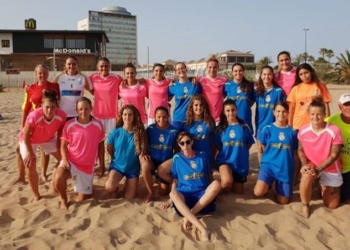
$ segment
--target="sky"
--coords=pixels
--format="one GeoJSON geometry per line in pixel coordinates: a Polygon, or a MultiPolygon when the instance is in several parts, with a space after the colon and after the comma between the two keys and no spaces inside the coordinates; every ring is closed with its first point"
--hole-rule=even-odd
{"type": "MultiPolygon", "coordinates": [[[[302,28],[308,28],[307,35],[307,52],[317,58],[320,48],[332,49],[336,56],[350,48],[350,0],[249,0],[150,0],[61,0],[57,1],[51,0],[0,0],[0,29],[24,29],[24,19],[33,18],[37,20],[37,29],[70,30],[77,30],[77,21],[87,17],[89,9],[99,11],[106,6],[120,6],[137,16],[138,42],[138,59],[140,64],[147,64],[147,47],[149,47],[149,63],[162,62],[168,59],[179,61],[197,60],[218,53],[230,50],[235,50],[254,53],[256,61],[265,56],[271,57],[274,65],[276,64],[276,56],[280,51],[285,50],[291,52],[292,57],[305,51],[305,32],[302,28]]],[[[330,61],[336,62],[336,57],[330,61]]]]}

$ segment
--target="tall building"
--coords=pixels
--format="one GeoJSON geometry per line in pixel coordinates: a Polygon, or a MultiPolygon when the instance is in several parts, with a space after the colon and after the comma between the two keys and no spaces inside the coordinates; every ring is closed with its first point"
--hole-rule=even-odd
{"type": "Polygon", "coordinates": [[[78,21],[78,30],[103,30],[107,35],[109,42],[106,47],[106,53],[112,65],[112,70],[122,70],[127,62],[132,62],[136,67],[138,63],[137,42],[137,17],[126,10],[125,8],[117,6],[112,6],[108,7],[104,7],[101,11],[89,11],[88,18],[78,21]]]}

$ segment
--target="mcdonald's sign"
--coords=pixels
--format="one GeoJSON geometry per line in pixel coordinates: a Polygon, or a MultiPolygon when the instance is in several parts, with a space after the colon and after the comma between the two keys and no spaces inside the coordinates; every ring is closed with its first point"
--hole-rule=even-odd
{"type": "Polygon", "coordinates": [[[5,48],[9,48],[10,46],[10,40],[1,40],[1,47],[5,48]]]}
{"type": "Polygon", "coordinates": [[[25,29],[35,30],[36,28],[36,20],[34,19],[26,19],[25,22],[25,29]]]}

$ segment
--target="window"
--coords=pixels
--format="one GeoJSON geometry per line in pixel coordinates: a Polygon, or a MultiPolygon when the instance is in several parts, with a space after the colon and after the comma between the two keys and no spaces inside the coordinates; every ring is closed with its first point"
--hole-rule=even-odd
{"type": "Polygon", "coordinates": [[[85,40],[83,39],[66,39],[66,48],[85,48],[85,40]]]}
{"type": "Polygon", "coordinates": [[[236,61],[236,57],[232,56],[229,56],[228,58],[228,62],[232,62],[235,63],[236,61]]]}
{"type": "Polygon", "coordinates": [[[245,57],[237,57],[237,62],[242,63],[246,62],[245,61],[245,57]]]}
{"type": "Polygon", "coordinates": [[[63,48],[63,39],[44,39],[44,48],[63,48]]]}
{"type": "Polygon", "coordinates": [[[246,62],[249,63],[254,63],[254,57],[246,57],[246,62]]]}

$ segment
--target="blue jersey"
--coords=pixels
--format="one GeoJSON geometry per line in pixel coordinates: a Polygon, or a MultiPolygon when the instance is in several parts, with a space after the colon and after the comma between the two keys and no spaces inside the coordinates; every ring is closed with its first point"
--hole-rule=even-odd
{"type": "Polygon", "coordinates": [[[209,186],[210,182],[211,168],[209,163],[207,157],[204,152],[200,152],[196,151],[196,155],[194,157],[190,158],[185,157],[182,152],[178,153],[174,155],[171,170],[172,177],[178,181],[176,189],[177,191],[186,192],[196,192],[204,190],[209,186]]]}
{"type": "Polygon", "coordinates": [[[294,152],[298,147],[297,133],[294,129],[289,126],[284,128],[280,128],[274,125],[275,124],[271,124],[264,127],[259,135],[259,140],[261,144],[265,146],[261,159],[261,169],[269,173],[273,176],[278,180],[284,183],[293,183],[293,178],[295,165],[294,156],[294,152]]]}
{"type": "Polygon", "coordinates": [[[224,93],[227,98],[230,99],[234,100],[237,107],[237,116],[243,120],[248,125],[251,130],[252,131],[253,131],[252,122],[252,116],[251,105],[255,100],[254,95],[253,86],[251,83],[249,86],[249,91],[245,92],[241,89],[240,84],[236,83],[232,80],[226,82],[224,88],[224,93]]]}
{"type": "Polygon", "coordinates": [[[173,157],[174,151],[177,141],[178,132],[173,126],[169,125],[169,127],[165,129],[160,129],[155,125],[157,124],[153,124],[148,127],[146,131],[148,136],[150,155],[155,164],[158,165],[169,159],[173,157]]]}
{"type": "Polygon", "coordinates": [[[137,154],[136,155],[136,150],[134,140],[134,133],[130,133],[126,131],[123,127],[119,127],[112,130],[108,136],[107,145],[110,145],[114,147],[114,153],[112,161],[109,168],[115,168],[127,174],[135,173],[139,172],[140,168],[139,158],[137,154]]]}
{"type": "Polygon", "coordinates": [[[171,120],[181,122],[186,120],[186,113],[191,97],[194,95],[202,92],[201,85],[199,84],[193,84],[192,82],[180,83],[177,81],[173,83],[173,85],[169,87],[168,93],[170,98],[173,97],[175,98],[175,105],[173,113],[173,119],[171,120]]]}
{"type": "Polygon", "coordinates": [[[248,175],[249,167],[249,150],[248,146],[254,144],[254,139],[251,132],[249,128],[245,123],[244,125],[238,124],[233,125],[229,125],[222,131],[217,130],[215,134],[215,145],[219,150],[216,159],[216,166],[219,167],[220,165],[227,164],[233,170],[242,177],[246,177],[248,175]]]}
{"type": "Polygon", "coordinates": [[[182,125],[181,131],[185,131],[192,135],[194,139],[193,149],[197,151],[203,151],[207,156],[210,163],[212,162],[212,148],[214,133],[213,129],[210,128],[208,124],[207,124],[203,121],[194,121],[189,125],[191,126],[187,126],[185,122],[182,125]]]}
{"type": "Polygon", "coordinates": [[[285,101],[285,96],[282,89],[278,87],[274,86],[273,87],[273,88],[269,90],[264,92],[263,96],[260,97],[256,91],[254,92],[256,104],[256,108],[255,121],[256,131],[260,130],[265,126],[274,122],[275,120],[273,113],[273,109],[276,103],[280,101],[285,101]]]}

